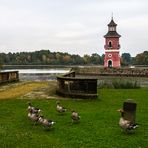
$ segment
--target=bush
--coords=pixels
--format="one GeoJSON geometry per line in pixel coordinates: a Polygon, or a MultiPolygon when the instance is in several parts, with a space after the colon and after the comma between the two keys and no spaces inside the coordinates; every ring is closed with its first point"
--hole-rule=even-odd
{"type": "Polygon", "coordinates": [[[132,80],[118,79],[119,80],[115,79],[117,80],[107,81],[102,81],[98,84],[98,88],[108,88],[123,89],[135,89],[140,88],[140,84],[136,81],[138,80],[132,80]]]}
{"type": "Polygon", "coordinates": [[[121,88],[126,89],[133,89],[140,88],[140,84],[136,81],[124,80],[114,80],[112,83],[114,88],[117,89],[121,89],[119,88],[123,89],[121,88]]]}
{"type": "Polygon", "coordinates": [[[99,89],[104,88],[114,88],[111,82],[105,81],[105,80],[98,83],[98,88],[101,88],[99,89]]]}

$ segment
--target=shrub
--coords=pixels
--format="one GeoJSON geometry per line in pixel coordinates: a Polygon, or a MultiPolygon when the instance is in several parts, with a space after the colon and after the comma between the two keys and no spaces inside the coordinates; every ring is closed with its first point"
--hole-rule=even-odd
{"type": "Polygon", "coordinates": [[[117,80],[107,81],[100,81],[98,84],[98,88],[108,88],[123,89],[133,89],[140,88],[140,84],[136,81],[138,80],[133,80],[119,79],[115,79],[117,80]]]}
{"type": "Polygon", "coordinates": [[[113,87],[116,89],[121,89],[119,88],[123,89],[121,88],[126,89],[133,89],[140,88],[140,84],[136,81],[124,80],[114,80],[112,83],[113,87]]]}
{"type": "Polygon", "coordinates": [[[112,82],[107,81],[103,80],[105,81],[100,81],[98,84],[98,88],[101,88],[99,89],[104,88],[114,88],[112,84],[112,82]]]}

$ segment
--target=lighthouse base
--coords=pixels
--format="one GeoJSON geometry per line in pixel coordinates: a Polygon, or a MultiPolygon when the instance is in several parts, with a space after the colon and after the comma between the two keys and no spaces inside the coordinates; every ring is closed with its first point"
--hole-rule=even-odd
{"type": "Polygon", "coordinates": [[[120,60],[120,56],[118,52],[115,53],[114,51],[114,53],[110,52],[106,52],[108,53],[105,53],[104,63],[104,67],[106,67],[113,68],[111,67],[116,68],[120,68],[121,67],[120,60]]]}

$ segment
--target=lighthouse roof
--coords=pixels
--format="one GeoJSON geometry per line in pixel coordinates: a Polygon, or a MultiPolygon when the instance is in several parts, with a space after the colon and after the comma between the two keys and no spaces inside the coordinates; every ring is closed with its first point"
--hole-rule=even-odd
{"type": "Polygon", "coordinates": [[[109,31],[105,36],[104,34],[105,39],[107,37],[121,37],[121,35],[120,35],[115,31],[109,31]]]}
{"type": "Polygon", "coordinates": [[[114,21],[112,17],[110,24],[109,22],[108,26],[117,26],[117,25],[114,21]]]}

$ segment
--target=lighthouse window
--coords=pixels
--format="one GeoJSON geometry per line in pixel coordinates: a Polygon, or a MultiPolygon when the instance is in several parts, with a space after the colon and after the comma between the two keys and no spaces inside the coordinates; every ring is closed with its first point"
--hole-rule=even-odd
{"type": "Polygon", "coordinates": [[[108,57],[112,57],[112,54],[108,54],[108,57]]]}
{"type": "Polygon", "coordinates": [[[115,31],[115,28],[114,27],[110,27],[109,30],[110,31],[115,31]]]}
{"type": "Polygon", "coordinates": [[[112,47],[112,44],[110,40],[108,47],[112,47]]]}

